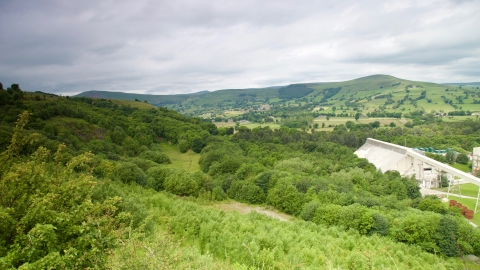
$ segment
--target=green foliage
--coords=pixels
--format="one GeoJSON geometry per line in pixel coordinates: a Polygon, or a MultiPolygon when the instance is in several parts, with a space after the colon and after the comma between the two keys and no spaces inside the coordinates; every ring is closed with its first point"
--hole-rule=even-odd
{"type": "Polygon", "coordinates": [[[423,249],[430,252],[438,252],[438,247],[436,243],[434,235],[435,235],[441,216],[434,214],[430,214],[424,211],[422,215],[414,213],[410,213],[401,219],[395,220],[391,227],[391,237],[397,241],[420,246],[423,249]]]}
{"type": "Polygon", "coordinates": [[[381,214],[377,212],[376,212],[372,215],[374,223],[373,225],[368,233],[370,235],[377,234],[381,236],[386,236],[389,234],[390,224],[389,220],[384,216],[381,214]]]}
{"type": "Polygon", "coordinates": [[[196,180],[192,174],[186,171],[177,169],[178,170],[173,170],[168,174],[164,180],[164,184],[165,190],[172,193],[178,195],[183,196],[198,195],[198,184],[196,180]]]}
{"type": "Polygon", "coordinates": [[[454,151],[447,151],[446,155],[445,156],[445,161],[450,164],[453,164],[455,161],[455,155],[454,151]]]}
{"type": "Polygon", "coordinates": [[[436,196],[427,196],[421,200],[418,205],[417,208],[423,211],[429,211],[441,214],[446,214],[447,212],[447,208],[445,204],[436,196]]]}
{"type": "Polygon", "coordinates": [[[469,158],[466,154],[462,153],[458,154],[458,155],[456,159],[456,162],[462,164],[466,164],[468,163],[470,159],[469,158]]]}
{"type": "Polygon", "coordinates": [[[185,153],[190,149],[190,145],[188,141],[189,140],[182,139],[184,140],[179,140],[178,145],[179,150],[181,153],[185,153]]]}
{"type": "Polygon", "coordinates": [[[156,166],[151,168],[146,172],[147,174],[147,187],[151,188],[157,191],[163,190],[164,188],[164,184],[165,180],[170,173],[170,169],[166,168],[162,166],[156,166]]]}
{"type": "Polygon", "coordinates": [[[113,174],[114,179],[120,181],[124,183],[136,183],[142,186],[145,186],[146,184],[147,177],[143,170],[138,166],[134,163],[130,162],[119,162],[115,167],[113,174]]]}
{"type": "Polygon", "coordinates": [[[142,171],[146,173],[148,169],[149,169],[155,166],[158,166],[158,163],[155,162],[150,160],[137,157],[133,157],[135,158],[131,158],[125,159],[125,161],[133,163],[139,167],[142,171]]]}
{"type": "Polygon", "coordinates": [[[431,153],[426,152],[425,155],[428,157],[443,163],[444,163],[448,162],[446,161],[446,157],[442,155],[431,153]]]}
{"type": "Polygon", "coordinates": [[[227,199],[227,195],[221,187],[217,186],[212,189],[212,199],[216,201],[222,201],[227,199]]]}
{"type": "MultiPolygon", "coordinates": [[[[19,94],[2,108],[0,133],[8,137],[15,134],[11,144],[2,136],[0,143],[6,147],[8,156],[0,162],[0,168],[24,167],[42,149],[54,151],[63,141],[69,144],[57,158],[47,154],[41,159],[46,171],[34,176],[24,171],[11,175],[9,170],[0,180],[20,178],[19,190],[28,190],[29,197],[42,196],[44,187],[39,188],[31,182],[47,177],[58,180],[54,173],[61,173],[80,152],[91,151],[97,155],[89,161],[78,163],[71,168],[70,180],[89,174],[91,190],[68,193],[57,192],[44,201],[67,205],[55,196],[78,203],[88,200],[94,205],[102,205],[111,200],[112,211],[100,210],[98,217],[83,213],[82,219],[92,220],[105,218],[106,231],[101,234],[111,236],[103,246],[82,246],[78,252],[95,250],[89,262],[78,266],[63,263],[62,255],[82,260],[80,256],[65,253],[64,239],[69,238],[57,232],[64,229],[59,222],[32,222],[21,234],[35,240],[35,251],[22,248],[23,256],[42,258],[31,268],[104,268],[105,256],[115,243],[119,243],[118,252],[112,256],[116,266],[149,265],[146,259],[140,263],[140,258],[151,258],[152,265],[174,268],[187,265],[182,255],[165,256],[165,264],[151,253],[162,252],[157,245],[148,241],[153,230],[169,228],[185,241],[180,248],[192,253],[192,262],[199,262],[194,258],[225,260],[229,266],[267,268],[356,268],[391,268],[392,260],[402,268],[427,268],[433,265],[459,266],[438,257],[427,256],[423,252],[451,254],[451,240],[438,237],[440,224],[446,213],[443,204],[429,198],[421,199],[417,180],[402,177],[396,172],[380,173],[365,159],[358,159],[352,152],[368,137],[385,138],[396,144],[432,145],[440,149],[448,147],[470,149],[479,142],[474,136],[480,129],[478,120],[460,124],[439,122],[433,117],[416,111],[408,113],[414,127],[380,128],[380,123],[339,125],[331,132],[304,132],[288,128],[273,129],[239,127],[239,132],[230,136],[214,136],[216,129],[212,123],[204,123],[199,118],[188,118],[165,108],[141,110],[106,100],[82,98],[68,99],[52,96],[40,100],[27,93],[21,100],[19,94]],[[312,222],[290,222],[268,228],[277,232],[270,235],[249,226],[268,226],[263,217],[251,214],[237,222],[238,216],[225,213],[204,212],[196,206],[177,202],[161,190],[181,196],[199,196],[186,199],[208,205],[213,200],[225,200],[228,196],[239,201],[258,204],[264,203],[312,222]],[[175,164],[167,166],[169,157],[158,151],[160,140],[187,152],[190,147],[201,154],[199,164],[203,172],[190,172],[174,169],[182,160],[168,152],[175,164]],[[32,121],[20,132],[15,132],[12,115],[19,112],[19,105],[33,109],[32,121]],[[310,237],[306,244],[292,245],[297,230],[310,237]],[[142,236],[124,237],[123,230],[135,231],[138,226],[144,226],[142,236]],[[404,253],[385,256],[387,247],[394,247],[404,253]],[[374,251],[382,254],[377,262],[368,254],[374,251]],[[340,249],[334,244],[321,249],[343,236],[340,249]],[[414,255],[430,260],[428,264],[416,259],[414,255]],[[100,184],[93,177],[103,178],[106,183],[100,184]],[[309,240],[315,239],[324,245],[318,246],[309,240]],[[332,238],[317,238],[321,235],[332,234],[332,238]],[[233,230],[236,234],[226,235],[224,230],[233,230]],[[333,227],[326,233],[324,225],[333,227]],[[108,240],[120,236],[122,241],[108,240]],[[328,255],[335,250],[338,257],[328,255]],[[197,245],[201,253],[194,253],[197,245]],[[115,202],[115,196],[123,197],[115,202]],[[41,138],[35,131],[46,136],[41,138]]],[[[16,214],[29,207],[15,188],[2,188],[0,192],[6,198],[14,193],[20,205],[13,209],[6,207],[0,209],[0,254],[6,254],[15,251],[12,240],[19,227],[16,214]]],[[[476,230],[459,218],[453,217],[459,226],[455,239],[459,254],[480,254],[480,239],[476,230]]],[[[28,217],[34,220],[48,220],[50,214],[38,214],[49,207],[41,207],[28,217]]],[[[311,116],[291,116],[284,111],[275,118],[308,120],[311,116]]],[[[321,97],[315,88],[313,96],[302,99],[301,103],[317,102],[321,97]]],[[[76,217],[78,209],[73,206],[64,211],[76,217]]],[[[354,112],[362,113],[362,107],[357,107],[354,112]]],[[[344,110],[334,103],[337,112],[344,110]]],[[[87,212],[94,208],[84,204],[87,212]]],[[[32,245],[22,238],[24,246],[32,245]]],[[[22,261],[9,266],[18,267],[22,261]]],[[[250,100],[256,97],[244,96],[250,100]]]]}
{"type": "Polygon", "coordinates": [[[453,218],[449,216],[443,216],[438,225],[435,235],[436,242],[439,247],[441,252],[446,256],[451,257],[458,256],[459,250],[456,241],[457,237],[458,225],[457,221],[453,218]]]}
{"type": "Polygon", "coordinates": [[[296,188],[291,184],[285,181],[281,181],[268,191],[267,202],[278,209],[285,212],[289,214],[296,215],[300,213],[303,201],[302,194],[298,192],[296,188]]]}
{"type": "Polygon", "coordinates": [[[225,135],[230,135],[234,134],[234,128],[232,127],[230,127],[226,129],[225,135]]]}
{"type": "Polygon", "coordinates": [[[91,202],[90,195],[95,183],[91,174],[87,173],[77,173],[77,169],[89,164],[92,157],[91,153],[82,154],[71,159],[65,166],[60,162],[65,145],[60,145],[56,153],[52,156],[48,150],[41,146],[31,155],[24,158],[17,158],[19,150],[32,140],[33,136],[24,136],[23,128],[27,121],[28,114],[23,112],[17,123],[11,144],[0,156],[1,163],[0,168],[0,226],[1,230],[0,237],[1,248],[0,253],[0,267],[3,269],[20,267],[29,268],[89,268],[104,264],[106,257],[106,252],[114,246],[117,232],[121,227],[119,221],[123,218],[128,219],[128,215],[119,214],[116,208],[121,198],[113,197],[105,201],[91,202]]]}
{"type": "Polygon", "coordinates": [[[171,164],[171,160],[170,159],[166,154],[159,151],[146,151],[142,153],[139,156],[145,159],[150,160],[156,163],[161,164],[171,164]]]}
{"type": "Polygon", "coordinates": [[[301,218],[306,221],[311,221],[314,217],[318,207],[320,206],[320,203],[317,201],[312,201],[306,204],[305,204],[300,215],[301,218]]]}
{"type": "Polygon", "coordinates": [[[196,153],[200,153],[204,146],[202,139],[198,137],[194,137],[192,141],[192,150],[196,153]]]}
{"type": "Polygon", "coordinates": [[[303,97],[307,95],[313,91],[314,90],[310,88],[303,84],[293,84],[286,87],[283,87],[278,90],[279,96],[279,98],[284,99],[288,99],[299,98],[303,97]]]}
{"type": "Polygon", "coordinates": [[[266,197],[262,189],[254,184],[247,181],[234,181],[231,185],[227,193],[229,197],[237,200],[243,202],[256,204],[260,204],[265,202],[266,197]]]}

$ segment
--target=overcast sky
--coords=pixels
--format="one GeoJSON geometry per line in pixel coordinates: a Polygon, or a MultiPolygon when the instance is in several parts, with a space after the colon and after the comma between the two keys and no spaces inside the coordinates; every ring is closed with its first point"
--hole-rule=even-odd
{"type": "Polygon", "coordinates": [[[386,74],[406,79],[435,82],[465,82],[480,81],[480,0],[422,0],[418,1],[398,0],[359,1],[255,0],[166,0],[152,1],[98,0],[64,1],[34,0],[28,1],[0,0],[0,81],[6,86],[16,82],[25,91],[41,91],[69,95],[90,90],[105,90],[157,94],[187,93],[208,90],[260,87],[305,82],[342,81],[374,74],[386,74]]]}

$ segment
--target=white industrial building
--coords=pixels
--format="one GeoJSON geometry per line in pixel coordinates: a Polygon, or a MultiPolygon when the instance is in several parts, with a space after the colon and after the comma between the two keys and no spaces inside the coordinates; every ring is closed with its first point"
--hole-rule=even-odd
{"type": "Polygon", "coordinates": [[[480,170],[480,147],[477,147],[473,149],[472,158],[472,174],[476,175],[480,170]]]}
{"type": "MultiPolygon", "coordinates": [[[[368,138],[365,144],[358,149],[355,153],[359,158],[365,158],[383,172],[390,170],[397,171],[403,176],[410,176],[414,175],[423,187],[428,188],[438,187],[440,183],[439,178],[439,174],[446,175],[449,183],[455,179],[462,179],[480,186],[480,179],[468,173],[463,172],[448,165],[424,156],[422,152],[408,148],[374,139],[368,138]]],[[[480,146],[476,152],[477,168],[478,170],[478,158],[480,154],[480,146]]]]}

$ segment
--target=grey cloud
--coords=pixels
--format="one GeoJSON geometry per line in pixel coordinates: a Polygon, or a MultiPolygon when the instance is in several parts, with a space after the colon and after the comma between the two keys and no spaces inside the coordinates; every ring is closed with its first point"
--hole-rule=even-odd
{"type": "Polygon", "coordinates": [[[0,79],[4,84],[19,83],[26,89],[68,93],[94,89],[120,91],[134,89],[152,93],[186,93],[209,89],[260,87],[293,83],[343,80],[378,73],[419,80],[478,81],[478,61],[472,60],[480,53],[480,16],[480,3],[476,1],[459,1],[439,0],[411,2],[401,0],[389,1],[257,1],[253,0],[239,1],[212,0],[206,1],[178,0],[142,1],[68,1],[47,0],[43,1],[0,1],[0,79]]]}

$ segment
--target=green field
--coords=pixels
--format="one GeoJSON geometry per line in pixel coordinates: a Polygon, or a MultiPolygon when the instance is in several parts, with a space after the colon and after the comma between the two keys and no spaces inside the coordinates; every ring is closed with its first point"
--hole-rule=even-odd
{"type": "Polygon", "coordinates": [[[470,172],[472,171],[469,166],[469,164],[463,164],[455,163],[450,165],[451,166],[455,168],[464,172],[470,172]]]}
{"type": "MultiPolygon", "coordinates": [[[[479,186],[470,183],[460,184],[460,189],[461,195],[466,196],[474,197],[476,198],[478,194],[479,188],[479,186]]],[[[456,188],[451,191],[452,194],[460,194],[456,188]]],[[[448,188],[443,188],[439,189],[434,189],[440,191],[447,192],[448,190],[448,188]]]]}
{"type": "Polygon", "coordinates": [[[182,153],[178,150],[178,146],[174,145],[171,145],[164,143],[160,145],[160,147],[164,153],[168,155],[172,163],[165,166],[174,168],[183,169],[191,172],[195,172],[200,170],[200,166],[199,166],[198,162],[200,158],[200,154],[195,153],[189,149],[186,153],[182,153]]]}
{"type": "MultiPolygon", "coordinates": [[[[448,196],[449,200],[455,200],[465,206],[469,209],[471,210],[475,210],[476,200],[479,190],[479,186],[469,183],[465,183],[467,184],[461,184],[460,187],[460,191],[456,188],[451,189],[451,193],[455,195],[450,195],[448,196]],[[473,197],[474,199],[470,198],[466,198],[462,196],[464,196],[473,197]],[[457,196],[461,193],[462,197],[461,197],[457,196]]],[[[480,226],[480,212],[476,214],[474,214],[474,220],[470,220],[475,224],[480,226]]],[[[442,188],[440,189],[435,189],[442,191],[447,192],[449,188],[442,188]]],[[[480,206],[479,209],[477,210],[480,210],[480,206]]]]}
{"type": "Polygon", "coordinates": [[[449,122],[453,122],[462,121],[470,119],[473,120],[478,118],[475,116],[448,116],[450,117],[446,117],[442,118],[442,121],[449,122]]]}
{"type": "Polygon", "coordinates": [[[334,127],[341,124],[345,125],[347,121],[351,121],[357,124],[368,124],[376,121],[380,121],[380,126],[384,126],[389,125],[393,122],[397,126],[403,126],[407,121],[406,119],[386,118],[361,118],[357,121],[351,117],[333,117],[328,120],[324,117],[322,118],[315,118],[314,123],[319,123],[319,128],[316,129],[316,131],[333,131],[334,127]],[[321,128],[323,123],[325,123],[325,128],[321,128]]]}
{"type": "MultiPolygon", "coordinates": [[[[476,199],[465,198],[461,198],[453,195],[449,195],[449,200],[455,200],[465,206],[470,210],[475,210],[476,200],[476,199]]],[[[478,226],[480,226],[480,212],[474,214],[474,218],[471,220],[470,221],[478,226]]],[[[448,206],[448,201],[447,204],[448,206]]]]}
{"type": "MultiPolygon", "coordinates": [[[[254,123],[240,123],[241,126],[245,126],[250,129],[252,129],[258,127],[269,127],[272,129],[279,129],[280,127],[280,125],[279,124],[271,123],[264,124],[254,123]]],[[[232,122],[228,123],[229,122],[217,122],[214,124],[218,127],[235,127],[236,123],[232,122]]]]}

